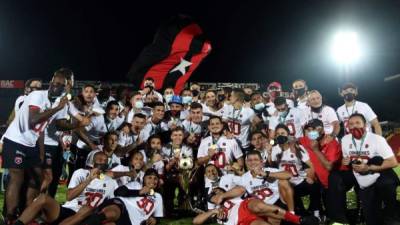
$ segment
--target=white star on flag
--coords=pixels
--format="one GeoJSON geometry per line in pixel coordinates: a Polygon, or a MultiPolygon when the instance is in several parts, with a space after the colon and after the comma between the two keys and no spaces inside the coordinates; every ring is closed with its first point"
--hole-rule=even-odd
{"type": "Polygon", "coordinates": [[[191,65],[193,64],[191,62],[186,60],[182,58],[181,57],[181,61],[180,64],[175,67],[175,68],[170,71],[170,73],[172,73],[176,71],[180,71],[183,76],[186,72],[186,67],[190,66],[191,65]]]}

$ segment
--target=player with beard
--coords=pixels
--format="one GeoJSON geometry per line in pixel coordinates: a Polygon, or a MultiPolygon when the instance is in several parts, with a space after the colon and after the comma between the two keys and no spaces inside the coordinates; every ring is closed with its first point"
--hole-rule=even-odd
{"type": "Polygon", "coordinates": [[[59,119],[64,117],[65,106],[68,102],[68,97],[62,97],[58,104],[55,104],[55,100],[61,96],[65,91],[66,78],[61,75],[55,75],[50,83],[49,90],[35,91],[29,94],[26,98],[15,118],[5,132],[3,142],[3,150],[2,154],[4,162],[3,167],[9,169],[9,181],[6,192],[7,211],[6,215],[8,223],[12,222],[16,217],[16,210],[20,196],[20,192],[25,176],[30,175],[27,194],[27,201],[30,202],[40,189],[42,173],[41,167],[44,160],[44,130],[51,121],[55,119],[59,119]]]}
{"type": "Polygon", "coordinates": [[[322,121],[324,125],[324,130],[326,137],[327,135],[327,140],[334,139],[336,138],[340,131],[340,126],[338,118],[333,108],[322,103],[322,95],[316,90],[311,90],[308,96],[308,100],[309,108],[305,112],[306,120],[309,121],[313,119],[318,119],[322,121]]]}
{"type": "Polygon", "coordinates": [[[345,104],[341,106],[337,109],[337,113],[339,120],[343,123],[345,130],[345,134],[349,134],[348,124],[348,120],[350,116],[354,113],[358,113],[363,114],[367,121],[367,127],[370,132],[372,127],[374,132],[379,135],[382,135],[382,129],[379,123],[377,116],[368,104],[360,101],[355,100],[358,95],[358,90],[355,85],[351,83],[347,83],[341,88],[341,92],[340,94],[344,99],[345,104]]]}
{"type": "Polygon", "coordinates": [[[141,92],[143,96],[143,100],[149,98],[147,97],[151,97],[151,102],[163,102],[163,98],[161,94],[155,90],[154,89],[155,85],[154,83],[154,79],[150,77],[146,77],[144,81],[144,87],[141,91],[141,92]]]}
{"type": "Polygon", "coordinates": [[[104,205],[99,213],[93,214],[82,224],[89,225],[113,224],[122,225],[137,225],[142,224],[153,225],[157,224],[164,215],[163,210],[163,200],[160,194],[154,190],[158,187],[159,178],[157,172],[153,169],[147,169],[143,178],[143,187],[138,186],[137,184],[132,182],[118,188],[115,192],[116,197],[104,205]]]}
{"type": "Polygon", "coordinates": [[[223,133],[223,123],[221,118],[217,116],[211,116],[208,123],[208,129],[210,132],[210,136],[206,137],[201,141],[197,155],[197,163],[200,165],[205,165],[211,163],[215,165],[225,173],[227,173],[233,169],[232,166],[235,160],[237,161],[239,168],[234,168],[237,170],[241,170],[244,165],[243,158],[243,154],[237,142],[233,139],[228,139],[223,133]]]}
{"type": "Polygon", "coordinates": [[[205,94],[205,102],[203,105],[203,111],[204,115],[209,116],[211,115],[222,116],[224,109],[224,104],[217,99],[217,95],[216,91],[210,90],[208,90],[205,94]]]}
{"type": "Polygon", "coordinates": [[[230,131],[238,141],[240,146],[245,153],[248,149],[250,144],[248,139],[250,133],[251,127],[255,127],[255,126],[262,121],[255,115],[254,111],[250,108],[245,106],[244,101],[245,94],[244,94],[243,90],[239,89],[233,89],[230,99],[231,106],[227,107],[226,112],[225,110],[222,118],[228,122],[229,129],[230,131]]]}
{"type": "Polygon", "coordinates": [[[113,197],[113,193],[118,184],[110,177],[104,175],[105,169],[107,166],[107,156],[102,152],[95,153],[94,160],[95,164],[93,169],[90,170],[82,169],[75,171],[68,187],[67,196],[67,201],[64,205],[60,205],[56,200],[45,194],[41,194],[22,214],[14,224],[15,225],[20,225],[29,224],[34,219],[41,214],[41,218],[47,223],[56,225],[60,224],[65,225],[79,224],[81,222],[88,216],[106,199],[113,197]]]}
{"type": "Polygon", "coordinates": [[[391,148],[383,137],[367,131],[367,123],[365,117],[361,114],[355,113],[350,116],[349,121],[349,129],[350,133],[344,136],[341,143],[343,156],[342,164],[349,170],[335,171],[329,175],[328,200],[328,216],[332,221],[337,222],[346,223],[346,192],[356,185],[360,187],[359,196],[364,213],[365,219],[367,225],[373,225],[384,224],[384,221],[390,224],[397,224],[390,220],[396,219],[398,224],[400,218],[398,215],[398,203],[396,200],[396,188],[400,183],[398,177],[392,169],[396,167],[398,163],[391,148]]]}

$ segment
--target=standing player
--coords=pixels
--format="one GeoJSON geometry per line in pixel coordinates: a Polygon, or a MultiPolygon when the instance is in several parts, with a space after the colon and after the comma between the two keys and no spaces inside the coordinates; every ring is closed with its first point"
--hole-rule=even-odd
{"type": "Polygon", "coordinates": [[[336,222],[346,223],[346,192],[355,185],[360,185],[359,196],[364,213],[366,224],[371,225],[384,224],[384,217],[386,222],[392,219],[397,215],[398,220],[398,213],[396,197],[396,188],[400,183],[398,178],[392,169],[396,167],[398,163],[392,150],[384,138],[376,134],[367,131],[367,122],[362,114],[355,113],[349,117],[349,129],[350,133],[342,138],[342,147],[343,157],[342,164],[348,167],[348,170],[333,172],[329,175],[328,198],[328,208],[329,218],[336,222]]]}
{"type": "Polygon", "coordinates": [[[341,106],[337,109],[337,113],[340,121],[343,122],[344,127],[345,131],[345,135],[349,133],[348,124],[348,120],[350,116],[354,113],[358,113],[363,114],[367,121],[367,127],[370,132],[371,130],[371,125],[374,129],[374,132],[379,135],[382,135],[382,129],[379,123],[377,116],[368,104],[363,102],[358,101],[355,99],[358,94],[358,90],[355,85],[351,83],[347,83],[342,87],[341,91],[341,95],[344,99],[345,104],[341,106]]]}
{"type": "Polygon", "coordinates": [[[240,148],[235,140],[226,138],[222,133],[223,127],[222,119],[217,116],[211,116],[209,120],[208,130],[210,131],[210,136],[206,137],[201,141],[197,155],[197,163],[200,165],[205,165],[211,163],[215,165],[224,172],[227,173],[231,168],[235,159],[237,161],[241,169],[244,165],[243,158],[243,154],[240,148]]]}
{"type": "Polygon", "coordinates": [[[299,138],[303,136],[303,126],[307,123],[306,118],[303,114],[302,111],[296,108],[289,108],[284,97],[278,97],[274,100],[274,104],[278,114],[272,116],[269,122],[269,134],[270,138],[274,138],[275,134],[275,130],[278,124],[283,124],[288,127],[290,131],[290,135],[299,138]]]}
{"type": "Polygon", "coordinates": [[[65,77],[61,75],[55,75],[50,83],[49,89],[47,90],[33,92],[27,96],[15,118],[8,128],[4,136],[3,154],[4,160],[4,168],[9,169],[10,177],[6,192],[7,211],[6,216],[9,223],[16,218],[16,208],[19,201],[21,187],[24,180],[24,176],[30,173],[30,184],[27,193],[27,201],[31,201],[38,192],[41,184],[41,168],[44,157],[44,130],[50,121],[51,122],[64,107],[68,101],[68,97],[63,97],[57,106],[52,105],[56,99],[64,93],[66,81],[65,77]]]}
{"type": "Polygon", "coordinates": [[[115,224],[126,225],[138,225],[140,224],[155,225],[163,215],[163,200],[161,195],[154,190],[158,187],[159,178],[157,172],[153,169],[147,169],[143,178],[143,187],[138,186],[137,184],[132,182],[118,188],[115,192],[116,198],[105,204],[104,208],[100,212],[89,217],[83,224],[88,225],[115,224]]]}
{"type": "Polygon", "coordinates": [[[308,87],[305,80],[299,79],[297,80],[295,80],[292,84],[292,89],[295,101],[296,108],[300,109],[301,110],[307,109],[308,105],[308,87]]]}
{"type": "Polygon", "coordinates": [[[254,126],[261,121],[256,115],[252,109],[245,106],[244,102],[245,94],[242,89],[234,89],[230,98],[231,106],[227,107],[223,114],[223,119],[227,121],[229,126],[230,131],[237,139],[241,148],[245,153],[248,149],[250,144],[249,137],[251,126],[254,126]]]}

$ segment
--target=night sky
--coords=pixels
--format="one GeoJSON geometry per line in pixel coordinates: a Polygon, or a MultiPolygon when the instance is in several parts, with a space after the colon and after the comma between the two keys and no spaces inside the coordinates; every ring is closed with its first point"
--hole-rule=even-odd
{"type": "Polygon", "coordinates": [[[126,81],[125,76],[132,63],[143,48],[151,42],[158,27],[162,22],[179,13],[190,15],[195,18],[211,41],[213,50],[192,76],[191,81],[213,82],[217,81],[252,82],[268,83],[275,80],[281,81],[287,91],[293,79],[304,78],[311,88],[320,90],[328,104],[336,108],[343,102],[337,94],[337,88],[344,80],[337,65],[331,59],[329,53],[329,43],[334,32],[344,27],[353,29],[359,33],[360,38],[366,47],[365,54],[359,64],[354,66],[349,79],[359,85],[360,99],[370,104],[381,120],[400,120],[400,79],[389,83],[384,83],[382,78],[400,73],[400,1],[274,1],[167,1],[4,1],[0,1],[0,79],[27,79],[31,77],[41,77],[46,80],[50,78],[53,71],[62,66],[69,67],[75,72],[77,80],[90,80],[126,81]]]}

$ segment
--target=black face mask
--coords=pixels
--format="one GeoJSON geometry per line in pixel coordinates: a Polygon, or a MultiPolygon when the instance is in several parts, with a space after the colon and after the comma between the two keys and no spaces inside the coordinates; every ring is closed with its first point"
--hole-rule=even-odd
{"type": "Polygon", "coordinates": [[[297,98],[304,95],[306,91],[305,88],[306,87],[302,87],[304,88],[294,89],[294,94],[296,98],[297,98]]]}
{"type": "Polygon", "coordinates": [[[100,102],[102,102],[108,100],[110,96],[110,89],[103,89],[98,93],[97,97],[100,102]]]}
{"type": "Polygon", "coordinates": [[[149,88],[151,92],[154,88],[152,85],[146,85],[145,88],[149,88]]]}
{"type": "Polygon", "coordinates": [[[348,93],[344,95],[344,97],[345,101],[350,102],[351,102],[355,99],[355,95],[352,93],[348,93]]]}
{"type": "Polygon", "coordinates": [[[276,143],[282,145],[280,144],[284,144],[288,142],[288,138],[289,137],[280,135],[276,137],[275,140],[276,143]]]}
{"type": "Polygon", "coordinates": [[[244,98],[245,102],[247,102],[251,101],[251,95],[246,94],[244,98]]]}
{"type": "Polygon", "coordinates": [[[196,97],[201,93],[197,90],[192,90],[192,93],[194,97],[196,97]]]}
{"type": "Polygon", "coordinates": [[[220,102],[224,101],[225,97],[225,95],[218,95],[217,98],[219,102],[220,102]]]}
{"type": "Polygon", "coordinates": [[[93,168],[97,168],[98,169],[102,172],[105,172],[108,168],[108,164],[99,164],[95,163],[93,167],[93,168]]]}
{"type": "Polygon", "coordinates": [[[315,113],[320,113],[323,107],[323,105],[322,105],[318,107],[311,107],[311,111],[315,113]]]}

